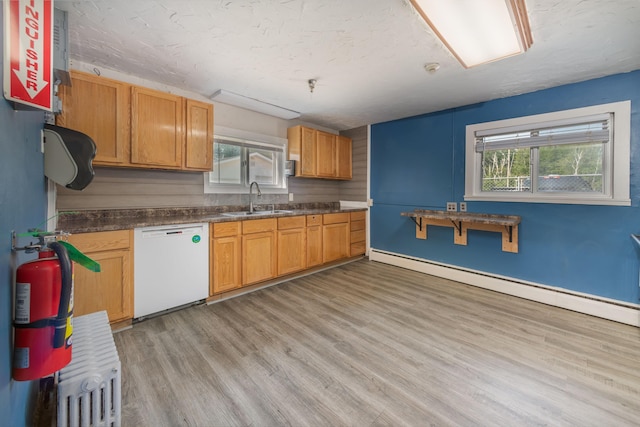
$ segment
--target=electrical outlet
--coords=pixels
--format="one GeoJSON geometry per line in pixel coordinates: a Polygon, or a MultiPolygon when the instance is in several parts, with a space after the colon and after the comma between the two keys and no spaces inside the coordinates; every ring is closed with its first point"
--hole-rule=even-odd
{"type": "Polygon", "coordinates": [[[466,212],[467,210],[467,206],[466,202],[460,202],[459,206],[460,212],[466,212]]]}
{"type": "Polygon", "coordinates": [[[457,203],[455,202],[447,202],[447,211],[450,212],[456,212],[457,210],[457,203]]]}
{"type": "Polygon", "coordinates": [[[289,201],[290,202],[294,201],[294,193],[288,193],[288,197],[289,201]]]}

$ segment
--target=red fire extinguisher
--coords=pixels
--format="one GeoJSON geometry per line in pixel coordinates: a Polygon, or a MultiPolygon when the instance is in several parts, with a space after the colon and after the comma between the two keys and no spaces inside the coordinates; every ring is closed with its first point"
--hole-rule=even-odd
{"type": "Polygon", "coordinates": [[[40,250],[38,259],[23,264],[18,267],[16,275],[16,293],[14,325],[15,329],[14,346],[13,378],[20,381],[31,380],[45,377],[61,369],[71,361],[72,351],[72,317],[73,267],[65,247],[57,242],[52,242],[40,250]]]}

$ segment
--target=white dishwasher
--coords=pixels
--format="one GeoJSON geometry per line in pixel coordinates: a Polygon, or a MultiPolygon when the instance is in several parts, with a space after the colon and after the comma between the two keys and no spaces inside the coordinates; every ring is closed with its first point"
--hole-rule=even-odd
{"type": "Polygon", "coordinates": [[[209,294],[209,224],[181,224],[163,226],[138,228],[134,229],[134,317],[139,318],[207,298],[209,294]]]}

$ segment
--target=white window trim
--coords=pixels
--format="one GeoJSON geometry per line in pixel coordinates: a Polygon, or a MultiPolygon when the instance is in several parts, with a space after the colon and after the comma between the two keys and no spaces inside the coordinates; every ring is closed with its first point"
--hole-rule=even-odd
{"type": "MultiPolygon", "coordinates": [[[[257,143],[266,143],[283,147],[285,159],[288,151],[288,139],[279,137],[267,135],[231,128],[216,125],[214,131],[214,139],[232,138],[256,142],[257,143]]],[[[203,173],[204,179],[204,194],[242,194],[249,189],[248,185],[244,186],[238,185],[231,185],[211,184],[209,181],[209,172],[203,173]]],[[[288,178],[284,176],[284,188],[267,187],[265,186],[261,187],[261,192],[265,194],[288,194],[288,178]]]]}
{"type": "Polygon", "coordinates": [[[464,201],[484,201],[575,204],[630,206],[630,144],[631,100],[612,103],[503,120],[476,124],[466,126],[465,187],[464,201]],[[600,114],[613,113],[614,117],[613,123],[612,158],[609,166],[613,168],[613,175],[608,174],[612,181],[610,194],[589,195],[574,193],[551,194],[547,193],[489,192],[481,192],[482,154],[475,151],[476,132],[492,129],[506,129],[527,125],[532,127],[544,123],[575,119],[581,117],[600,114]]]}

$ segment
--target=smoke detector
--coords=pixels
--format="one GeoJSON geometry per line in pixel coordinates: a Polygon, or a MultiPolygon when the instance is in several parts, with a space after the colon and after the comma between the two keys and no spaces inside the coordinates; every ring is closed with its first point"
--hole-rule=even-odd
{"type": "Polygon", "coordinates": [[[433,74],[440,69],[440,65],[441,64],[433,62],[435,63],[431,63],[425,64],[424,68],[428,73],[433,74]]]}

